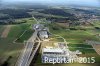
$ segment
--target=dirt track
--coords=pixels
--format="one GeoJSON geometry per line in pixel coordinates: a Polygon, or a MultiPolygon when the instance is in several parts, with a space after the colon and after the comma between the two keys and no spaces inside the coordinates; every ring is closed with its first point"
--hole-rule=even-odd
{"type": "Polygon", "coordinates": [[[7,25],[6,27],[5,25],[5,28],[1,35],[1,38],[6,38],[8,35],[11,28],[11,25],[7,25]]]}

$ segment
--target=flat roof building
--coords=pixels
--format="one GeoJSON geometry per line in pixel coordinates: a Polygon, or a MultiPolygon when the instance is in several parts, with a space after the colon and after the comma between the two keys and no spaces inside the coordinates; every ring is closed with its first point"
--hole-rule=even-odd
{"type": "Polygon", "coordinates": [[[72,58],[70,57],[77,57],[77,54],[82,54],[79,50],[75,51],[73,51],[73,52],[68,49],[66,44],[63,42],[59,42],[57,43],[53,43],[56,44],[56,47],[50,47],[46,46],[46,47],[42,49],[42,54],[41,59],[42,57],[42,63],[46,63],[45,62],[47,59],[51,61],[53,59],[59,59],[57,58],[62,59],[66,58],[68,60],[72,58]],[[46,60],[44,59],[47,58],[46,60]]]}
{"type": "Polygon", "coordinates": [[[39,31],[39,37],[43,40],[48,38],[49,37],[48,34],[47,30],[41,30],[43,31],[39,31]]]}

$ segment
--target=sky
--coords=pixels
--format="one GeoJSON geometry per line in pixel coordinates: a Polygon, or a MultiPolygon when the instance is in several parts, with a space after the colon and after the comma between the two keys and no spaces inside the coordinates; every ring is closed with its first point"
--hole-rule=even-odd
{"type": "Polygon", "coordinates": [[[55,4],[53,3],[58,4],[62,4],[66,5],[64,4],[68,5],[66,4],[71,5],[79,5],[92,6],[100,6],[100,0],[0,0],[2,2],[12,2],[10,3],[19,2],[29,2],[33,3],[31,2],[35,3],[33,2],[40,3],[45,3],[43,4],[48,3],[50,3],[53,4],[51,3],[55,4]]]}

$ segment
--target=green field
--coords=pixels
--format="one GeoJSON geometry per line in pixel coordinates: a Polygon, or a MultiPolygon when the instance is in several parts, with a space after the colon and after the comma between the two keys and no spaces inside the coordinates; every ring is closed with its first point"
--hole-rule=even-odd
{"type": "MultiPolygon", "coordinates": [[[[15,28],[18,28],[18,30],[22,30],[20,31],[19,35],[17,35],[17,38],[16,38],[17,40],[14,42],[23,43],[26,40],[28,40],[32,35],[34,33],[34,30],[31,28],[32,26],[30,24],[21,24],[21,25],[15,27],[15,28]],[[30,27],[31,26],[31,27],[30,27]]],[[[11,31],[13,31],[14,28],[11,31]]],[[[10,35],[12,35],[11,33],[10,35]]]]}
{"type": "Polygon", "coordinates": [[[70,51],[74,51],[78,50],[82,52],[82,54],[94,53],[96,53],[94,49],[90,49],[82,48],[69,48],[70,51]]]}
{"type": "Polygon", "coordinates": [[[100,57],[96,52],[94,49],[86,49],[88,48],[92,48],[92,46],[86,44],[85,41],[86,40],[100,41],[100,39],[95,35],[99,33],[100,33],[100,31],[95,29],[95,27],[94,26],[90,26],[86,27],[88,26],[85,27],[85,26],[81,28],[86,30],[80,30],[80,27],[77,27],[77,30],[66,30],[66,28],[63,28],[59,26],[55,23],[53,23],[49,25],[50,32],[54,34],[59,35],[65,38],[68,43],[69,43],[68,46],[72,48],[69,48],[69,50],[74,51],[78,50],[82,52],[83,53],[82,56],[89,57],[93,56],[96,57],[96,62],[99,63],[100,61],[100,57]],[[78,48],[78,47],[82,47],[83,48],[78,48]]]}
{"type": "Polygon", "coordinates": [[[68,47],[77,47],[88,48],[94,48],[90,45],[82,44],[67,44],[68,47]]]}
{"type": "Polygon", "coordinates": [[[94,27],[100,27],[100,21],[96,21],[92,23],[94,27]]]}
{"type": "Polygon", "coordinates": [[[15,41],[19,43],[22,42],[27,41],[32,35],[34,32],[32,29],[27,29],[29,30],[25,31],[25,33],[20,37],[15,41]]]}
{"type": "Polygon", "coordinates": [[[0,26],[0,34],[1,36],[3,29],[4,31],[5,26],[1,25],[0,26]]]}
{"type": "Polygon", "coordinates": [[[31,24],[35,24],[36,23],[33,18],[22,18],[20,19],[16,19],[15,22],[18,23],[24,23],[31,24]]]}
{"type": "Polygon", "coordinates": [[[54,23],[53,22],[50,26],[49,24],[50,31],[54,34],[60,35],[65,38],[67,42],[69,42],[73,44],[77,44],[84,43],[85,45],[84,41],[85,43],[85,40],[91,40],[100,41],[100,39],[97,39],[99,38],[95,36],[95,30],[93,30],[89,29],[84,31],[85,30],[66,30],[66,29],[59,26],[54,23]]]}
{"type": "Polygon", "coordinates": [[[24,24],[20,24],[12,25],[11,29],[7,37],[5,38],[1,38],[2,33],[5,28],[6,25],[0,25],[0,66],[3,64],[6,64],[6,60],[9,66],[14,66],[14,65],[18,59],[18,58],[20,54],[20,53],[24,47],[23,41],[29,39],[32,34],[33,34],[34,30],[32,30],[32,23],[22,23],[24,24]],[[20,43],[17,42],[13,43],[14,40],[20,37],[25,30],[27,30],[23,36],[21,37],[19,41],[20,43]],[[7,59],[10,58],[9,60],[7,59]]]}
{"type": "MultiPolygon", "coordinates": [[[[14,44],[13,42],[14,38],[15,40],[18,34],[19,34],[21,30],[17,29],[19,28],[14,28],[17,26],[14,26],[10,29],[14,31],[10,31],[8,37],[4,38],[0,38],[0,61],[2,65],[4,62],[4,60],[5,62],[10,55],[12,57],[10,61],[9,62],[10,65],[13,66],[15,63],[19,55],[19,53],[22,49],[23,48],[23,44],[16,44],[18,43],[14,44]]],[[[3,26],[0,27],[3,28],[3,26]]],[[[3,31],[2,29],[1,33],[3,31]]]]}

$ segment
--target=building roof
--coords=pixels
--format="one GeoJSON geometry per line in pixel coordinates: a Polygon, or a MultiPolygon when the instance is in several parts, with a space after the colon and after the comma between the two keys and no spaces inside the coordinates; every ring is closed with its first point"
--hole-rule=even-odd
{"type": "Polygon", "coordinates": [[[59,48],[43,48],[42,51],[45,52],[51,52],[54,53],[52,52],[57,53],[63,53],[63,50],[59,48]]]}

